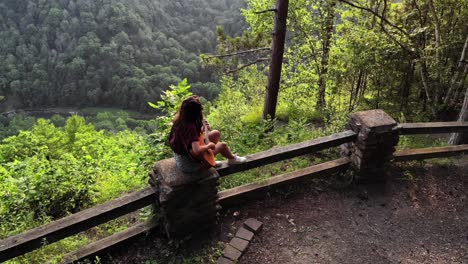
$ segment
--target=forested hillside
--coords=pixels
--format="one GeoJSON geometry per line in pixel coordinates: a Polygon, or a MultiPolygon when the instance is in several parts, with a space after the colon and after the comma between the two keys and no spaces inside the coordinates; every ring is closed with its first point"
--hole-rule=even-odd
{"type": "Polygon", "coordinates": [[[245,22],[239,11],[245,1],[235,0],[176,0],[172,1],[160,0],[33,0],[21,1],[5,0],[0,3],[0,94],[16,107],[91,106],[110,106],[144,111],[148,110],[146,102],[157,100],[162,90],[186,77],[190,80],[196,92],[210,98],[217,92],[213,72],[204,69],[199,65],[199,53],[213,52],[216,45],[215,27],[221,24],[230,34],[239,35],[244,28],[245,22]]]}

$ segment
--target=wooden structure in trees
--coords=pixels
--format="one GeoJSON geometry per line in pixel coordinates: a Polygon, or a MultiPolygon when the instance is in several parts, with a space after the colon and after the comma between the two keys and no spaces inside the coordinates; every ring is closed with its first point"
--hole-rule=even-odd
{"type": "MultiPolygon", "coordinates": [[[[451,133],[456,132],[468,133],[468,122],[424,123],[416,123],[398,124],[381,110],[373,110],[353,114],[349,124],[350,130],[324,137],[282,147],[275,148],[247,156],[248,160],[245,164],[230,166],[224,164],[216,170],[220,177],[225,177],[237,172],[243,171],[291,158],[342,145],[343,158],[338,159],[315,165],[296,171],[272,177],[263,182],[247,184],[217,193],[220,206],[226,207],[255,197],[264,192],[277,186],[293,183],[302,179],[353,168],[359,173],[366,174],[369,168],[378,176],[383,174],[380,170],[383,163],[454,156],[468,153],[468,145],[463,145],[433,148],[413,149],[393,152],[393,147],[398,141],[398,135],[451,133]]],[[[0,241],[0,263],[39,248],[45,244],[54,242],[121,216],[154,203],[158,197],[154,188],[149,187],[123,196],[119,198],[22,233],[0,241]]],[[[145,234],[159,224],[149,221],[132,227],[128,229],[88,245],[77,251],[68,254],[63,258],[63,263],[69,263],[99,255],[120,245],[145,234]]]]}

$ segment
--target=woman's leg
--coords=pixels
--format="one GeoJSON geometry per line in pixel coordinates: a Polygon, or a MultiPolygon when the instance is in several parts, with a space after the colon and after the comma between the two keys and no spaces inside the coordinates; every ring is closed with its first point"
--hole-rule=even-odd
{"type": "Polygon", "coordinates": [[[209,141],[215,143],[216,145],[214,150],[213,151],[216,156],[219,153],[226,158],[230,159],[234,158],[234,156],[230,150],[228,146],[225,142],[219,142],[221,136],[219,131],[217,130],[211,130],[208,135],[209,141]]]}
{"type": "Polygon", "coordinates": [[[219,131],[218,130],[214,130],[209,132],[208,137],[209,141],[215,143],[216,145],[219,141],[221,136],[219,131]]]}
{"type": "Polygon", "coordinates": [[[216,143],[216,145],[214,151],[213,149],[214,155],[217,155],[219,153],[223,156],[228,159],[234,159],[235,157],[230,150],[230,149],[226,143],[224,142],[220,142],[216,143]]]}
{"type": "Polygon", "coordinates": [[[215,148],[213,151],[216,156],[219,153],[223,156],[228,159],[228,164],[231,165],[238,164],[246,162],[246,158],[242,157],[239,157],[233,154],[228,146],[225,142],[219,142],[220,138],[220,132],[216,130],[214,130],[209,133],[208,137],[210,141],[216,144],[215,148]]]}

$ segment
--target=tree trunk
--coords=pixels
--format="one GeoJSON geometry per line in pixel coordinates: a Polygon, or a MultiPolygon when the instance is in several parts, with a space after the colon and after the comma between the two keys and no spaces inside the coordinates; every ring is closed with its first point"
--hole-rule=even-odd
{"type": "MultiPolygon", "coordinates": [[[[459,80],[459,78],[465,59],[466,52],[468,48],[468,35],[467,35],[459,60],[455,69],[455,71],[451,79],[450,86],[448,91],[444,99],[444,105],[447,106],[447,105],[451,99],[452,93],[453,91],[457,92],[457,83],[459,80]]],[[[463,73],[461,79],[463,80],[463,73]]]]}
{"type": "Polygon", "coordinates": [[[353,79],[352,85],[353,85],[350,97],[349,106],[349,110],[351,113],[358,103],[360,94],[361,94],[361,90],[363,79],[363,72],[360,68],[355,89],[354,86],[354,81],[353,79]]]}
{"type": "Polygon", "coordinates": [[[404,80],[401,85],[400,91],[400,95],[399,93],[401,99],[400,104],[400,112],[402,112],[406,113],[411,92],[410,90],[414,75],[415,65],[414,63],[410,62],[407,68],[404,80]]]}
{"type": "Polygon", "coordinates": [[[428,104],[428,106],[431,111],[433,117],[436,117],[436,112],[435,107],[432,102],[432,100],[430,94],[430,90],[428,74],[426,64],[424,60],[424,58],[421,62],[421,66],[420,70],[421,78],[423,86],[424,91],[426,96],[426,101],[428,104]]]}
{"type": "Polygon", "coordinates": [[[281,71],[283,58],[286,29],[286,24],[288,9],[289,0],[276,0],[276,8],[274,28],[272,44],[272,55],[270,63],[268,82],[264,105],[263,119],[271,119],[275,118],[277,101],[279,89],[279,84],[281,77],[281,71]]]}
{"type": "Polygon", "coordinates": [[[331,41],[334,23],[334,9],[336,5],[336,0],[328,0],[325,9],[325,19],[324,24],[322,28],[322,37],[323,39],[321,64],[318,83],[319,89],[317,105],[317,110],[323,110],[326,106],[326,85],[328,69],[329,59],[329,53],[331,45],[331,41]]]}
{"type": "MultiPolygon", "coordinates": [[[[462,144],[468,144],[468,133],[453,133],[449,141],[449,144],[455,145],[462,144]]],[[[468,88],[467,88],[465,93],[464,102],[462,107],[457,121],[460,122],[468,122],[468,88]]]]}
{"type": "Polygon", "coordinates": [[[463,71],[462,76],[460,79],[459,83],[458,83],[456,91],[452,99],[451,100],[451,105],[455,105],[459,100],[459,97],[464,95],[462,93],[464,85],[463,87],[463,85],[468,74],[468,64],[466,64],[463,71]]]}

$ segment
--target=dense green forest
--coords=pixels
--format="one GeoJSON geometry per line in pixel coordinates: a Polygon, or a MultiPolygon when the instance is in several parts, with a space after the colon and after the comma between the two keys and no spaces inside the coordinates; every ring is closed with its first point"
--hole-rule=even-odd
{"type": "Polygon", "coordinates": [[[146,101],[155,100],[170,84],[174,84],[187,77],[193,85],[194,91],[208,98],[213,98],[217,92],[216,79],[211,70],[201,67],[198,56],[201,53],[214,52],[216,44],[215,26],[221,25],[231,34],[240,34],[245,27],[245,23],[239,11],[244,1],[212,0],[198,0],[194,1],[134,0],[129,1],[117,0],[59,0],[45,1],[39,0],[17,1],[0,1],[0,80],[0,95],[4,96],[16,108],[66,106],[110,106],[144,111],[148,109],[146,101]]]}
{"type": "MultiPolygon", "coordinates": [[[[206,117],[213,128],[219,129],[234,152],[243,155],[344,131],[349,112],[381,107],[399,121],[423,121],[468,119],[468,0],[291,0],[289,4],[286,44],[275,120],[262,120],[262,114],[275,12],[265,11],[274,7],[274,0],[249,0],[245,3],[219,0],[168,1],[72,0],[0,2],[1,25],[0,40],[0,90],[7,99],[0,103],[19,107],[86,106],[111,106],[160,113],[153,120],[139,120],[125,111],[102,112],[87,118],[78,116],[41,119],[20,115],[9,119],[0,118],[0,238],[4,238],[145,186],[147,182],[147,172],[154,161],[172,156],[166,140],[172,119],[181,101],[192,93],[202,95],[206,117]],[[148,101],[158,109],[149,108],[148,101]]],[[[337,157],[337,151],[331,150],[312,156],[301,157],[223,178],[220,188],[229,188],[337,157]]],[[[72,237],[16,259],[12,263],[59,261],[62,254],[95,239],[90,233],[72,237]]],[[[400,148],[447,144],[442,139],[401,137],[400,148]]],[[[109,234],[126,225],[124,220],[96,228],[95,233],[109,234]]]]}
{"type": "MultiPolygon", "coordinates": [[[[288,15],[287,36],[278,111],[311,113],[312,108],[329,114],[373,108],[383,108],[399,117],[409,118],[446,119],[455,119],[460,109],[466,89],[466,78],[468,71],[466,61],[468,34],[468,2],[456,0],[435,1],[431,0],[417,1],[396,1],[378,0],[366,1],[328,0],[290,0],[288,15]]],[[[253,49],[268,46],[273,27],[273,12],[257,12],[272,9],[275,0],[248,0],[250,9],[243,12],[251,28],[241,37],[232,38],[220,30],[218,50],[220,54],[228,55],[242,49],[253,49]]],[[[255,55],[218,57],[207,59],[208,63],[226,69],[238,68],[266,57],[264,50],[255,55]]],[[[266,66],[267,62],[259,62],[266,66]]]]}

